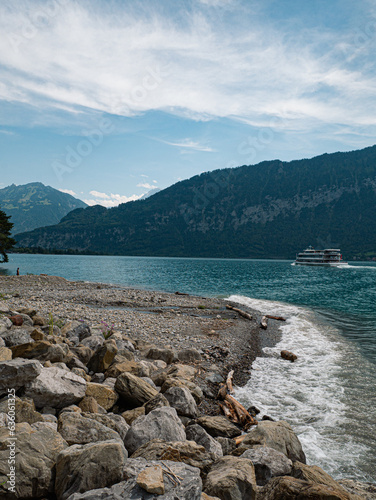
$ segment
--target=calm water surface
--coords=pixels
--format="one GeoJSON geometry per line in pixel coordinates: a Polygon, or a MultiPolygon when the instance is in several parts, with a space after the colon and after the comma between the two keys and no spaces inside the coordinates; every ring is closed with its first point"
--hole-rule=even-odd
{"type": "Polygon", "coordinates": [[[13,275],[19,266],[21,274],[38,274],[43,273],[62,276],[68,279],[113,283],[129,287],[212,296],[229,297],[264,312],[284,314],[288,319],[282,327],[282,341],[274,348],[265,349],[264,356],[255,361],[251,381],[236,394],[245,404],[256,404],[265,413],[290,422],[299,435],[307,455],[308,462],[320,465],[335,477],[352,477],[375,482],[376,459],[376,418],[375,399],[376,369],[376,263],[357,263],[346,268],[334,269],[294,266],[288,261],[159,258],[137,257],[29,255],[12,254],[8,264],[0,265],[0,273],[13,275]],[[290,349],[298,354],[298,362],[292,364],[280,361],[279,353],[281,348],[290,349]]]}

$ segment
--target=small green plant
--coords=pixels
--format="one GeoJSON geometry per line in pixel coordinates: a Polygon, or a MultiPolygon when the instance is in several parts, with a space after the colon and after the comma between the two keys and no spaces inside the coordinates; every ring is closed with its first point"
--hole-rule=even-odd
{"type": "Polygon", "coordinates": [[[54,324],[54,320],[53,315],[50,311],[49,316],[48,324],[49,328],[49,334],[51,335],[53,334],[54,324]]]}
{"type": "Polygon", "coordinates": [[[114,332],[114,325],[113,323],[110,327],[105,321],[101,321],[101,324],[102,334],[105,339],[108,339],[114,332]]]}
{"type": "Polygon", "coordinates": [[[7,300],[8,298],[5,294],[1,293],[0,294],[0,300],[7,300]]]}
{"type": "Polygon", "coordinates": [[[206,309],[206,306],[202,305],[198,305],[198,309],[206,309]]]}

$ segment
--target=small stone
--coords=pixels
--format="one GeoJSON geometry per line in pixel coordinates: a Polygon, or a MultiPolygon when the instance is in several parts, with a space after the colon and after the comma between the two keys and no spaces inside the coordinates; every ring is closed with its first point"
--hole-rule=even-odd
{"type": "Polygon", "coordinates": [[[149,493],[160,495],[165,494],[165,489],[163,475],[162,466],[154,466],[152,467],[148,467],[146,468],[138,474],[136,481],[139,486],[149,493]]]}
{"type": "Polygon", "coordinates": [[[35,329],[34,329],[30,335],[31,337],[34,341],[45,340],[46,338],[45,334],[39,329],[37,328],[35,329]]]}
{"type": "Polygon", "coordinates": [[[14,315],[9,318],[15,327],[16,326],[22,326],[24,321],[23,317],[20,315],[14,315]]]}
{"type": "Polygon", "coordinates": [[[90,396],[85,396],[80,402],[78,405],[80,409],[84,412],[91,413],[98,413],[98,403],[94,397],[90,396]]]}
{"type": "Polygon", "coordinates": [[[100,405],[107,410],[111,409],[117,401],[119,397],[117,393],[108,387],[104,385],[95,383],[88,383],[86,390],[86,396],[93,397],[97,402],[100,405]]]}
{"type": "Polygon", "coordinates": [[[127,423],[127,424],[131,425],[138,417],[146,415],[145,414],[145,408],[143,405],[142,407],[138,407],[131,410],[126,411],[122,413],[122,416],[127,423]]]}
{"type": "Polygon", "coordinates": [[[46,326],[48,322],[47,321],[46,319],[41,316],[38,315],[34,315],[36,316],[33,316],[33,322],[34,326],[46,326]]]}
{"type": "Polygon", "coordinates": [[[293,362],[297,359],[297,355],[291,352],[286,350],[282,350],[281,353],[280,352],[282,358],[290,361],[293,362]]]}
{"type": "Polygon", "coordinates": [[[8,361],[12,359],[12,352],[9,348],[5,347],[0,347],[0,362],[3,361],[8,361]]]}

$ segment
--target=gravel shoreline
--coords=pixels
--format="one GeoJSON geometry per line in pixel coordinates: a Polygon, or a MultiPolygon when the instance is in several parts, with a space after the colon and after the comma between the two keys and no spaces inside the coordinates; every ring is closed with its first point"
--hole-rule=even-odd
{"type": "Polygon", "coordinates": [[[202,500],[206,498],[234,498],[267,500],[274,498],[302,498],[375,499],[373,484],[345,480],[342,486],[318,467],[308,465],[300,441],[289,424],[257,413],[254,407],[247,413],[222,385],[220,397],[225,416],[219,416],[218,391],[230,370],[234,370],[234,384],[240,387],[252,379],[251,364],[266,346],[272,346],[280,340],[279,321],[270,319],[266,330],[260,327],[261,314],[241,305],[239,310],[228,309],[226,305],[238,306],[223,299],[127,288],[109,284],[69,281],[61,277],[42,275],[0,277],[1,362],[0,393],[0,456],[1,498],[44,498],[54,500],[77,500],[85,498],[120,498],[116,491],[122,491],[122,498],[141,498],[155,487],[155,478],[148,475],[154,469],[160,472],[158,488],[174,490],[174,498],[202,500]],[[17,470],[17,482],[11,475],[7,459],[8,441],[16,432],[20,466],[17,470]],[[180,479],[170,483],[163,473],[180,479]],[[142,496],[127,495],[142,489],[142,496]]]}
{"type": "MultiPolygon", "coordinates": [[[[42,275],[27,275],[25,276],[0,276],[0,292],[8,298],[7,305],[16,311],[20,306],[34,308],[42,315],[48,317],[50,313],[57,319],[82,320],[90,323],[93,328],[101,328],[103,324],[114,325],[114,331],[122,333],[138,344],[139,348],[146,348],[150,344],[171,348],[177,350],[193,347],[203,352],[200,378],[204,379],[213,372],[225,377],[229,370],[234,369],[234,383],[239,386],[244,385],[251,376],[251,365],[255,358],[261,356],[263,347],[275,345],[280,339],[279,324],[270,319],[267,331],[259,327],[261,317],[259,312],[240,306],[253,315],[253,321],[242,318],[238,313],[226,309],[227,304],[234,304],[222,299],[135,289],[108,284],[77,281],[69,281],[62,277],[42,275]]],[[[215,388],[210,381],[206,383],[211,389],[215,388]]],[[[215,412],[213,406],[209,412],[215,412]]]]}

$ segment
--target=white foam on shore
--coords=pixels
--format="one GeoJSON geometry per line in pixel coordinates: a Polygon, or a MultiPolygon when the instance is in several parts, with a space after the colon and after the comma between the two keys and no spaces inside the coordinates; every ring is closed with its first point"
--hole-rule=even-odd
{"type": "Polygon", "coordinates": [[[265,314],[285,316],[288,320],[280,325],[282,339],[274,348],[264,348],[265,357],[255,359],[250,381],[244,387],[236,389],[236,396],[245,406],[254,405],[260,409],[262,414],[266,414],[277,420],[285,420],[290,423],[299,437],[307,457],[307,463],[318,465],[337,479],[344,477],[362,480],[375,481],[375,456],[376,446],[374,439],[376,416],[376,408],[370,404],[376,381],[375,367],[362,357],[355,345],[345,340],[335,328],[321,321],[313,311],[300,307],[271,301],[254,299],[232,295],[229,300],[248,306],[265,314]],[[283,349],[291,350],[299,357],[296,362],[292,363],[282,359],[279,352],[283,349]]]}

